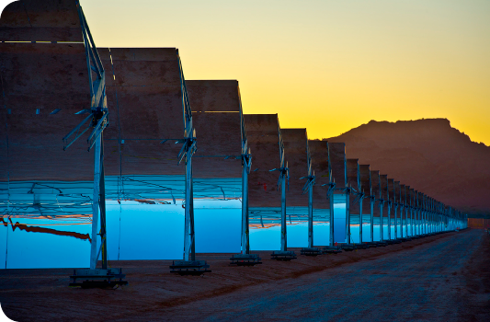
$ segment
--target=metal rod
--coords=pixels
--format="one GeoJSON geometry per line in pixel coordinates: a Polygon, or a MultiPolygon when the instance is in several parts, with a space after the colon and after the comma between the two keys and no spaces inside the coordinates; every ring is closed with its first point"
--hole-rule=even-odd
{"type": "MultiPolygon", "coordinates": [[[[72,135],[77,131],[88,121],[93,117],[93,114],[89,114],[86,118],[71,131],[64,137],[63,138],[62,140],[65,141],[72,135]]],[[[84,132],[88,130],[88,126],[87,129],[83,130],[85,131],[83,132],[72,141],[73,143],[81,134],[86,133],[84,132]]],[[[71,146],[71,143],[70,144],[71,146]]]]}
{"type": "Polygon", "coordinates": [[[89,38],[90,44],[92,48],[92,57],[96,65],[97,69],[98,76],[101,77],[101,75],[104,71],[103,65],[98,54],[96,47],[89,28],[82,8],[80,7],[85,27],[85,31],[87,34],[89,38]]]}
{"type": "Polygon", "coordinates": [[[94,137],[94,135],[96,139],[98,137],[95,135],[99,135],[103,132],[100,131],[103,130],[102,124],[108,116],[109,113],[105,113],[98,121],[94,129],[88,137],[87,140],[88,144],[94,137]]]}
{"type": "Polygon", "coordinates": [[[87,62],[88,74],[89,80],[90,92],[91,100],[94,94],[92,75],[92,71],[90,61],[90,56],[89,54],[90,46],[89,42],[87,38],[86,31],[87,26],[85,25],[85,21],[83,18],[83,13],[80,4],[78,4],[78,10],[79,18],[81,25],[82,33],[85,46],[85,51],[87,62]]]}

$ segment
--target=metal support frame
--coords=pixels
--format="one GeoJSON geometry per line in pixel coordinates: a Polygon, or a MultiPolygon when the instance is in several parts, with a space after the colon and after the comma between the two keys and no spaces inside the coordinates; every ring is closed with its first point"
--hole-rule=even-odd
{"type": "Polygon", "coordinates": [[[95,162],[94,171],[94,181],[93,202],[92,209],[93,213],[92,222],[92,239],[91,244],[90,267],[92,270],[96,269],[96,265],[101,253],[102,255],[102,269],[107,269],[107,247],[106,224],[106,213],[105,190],[104,165],[103,158],[104,160],[103,143],[103,134],[100,134],[95,143],[94,164],[95,162]],[[97,235],[100,235],[100,239],[101,241],[99,249],[97,249],[97,235]],[[100,221],[100,231],[98,227],[99,219],[100,221]]]}
{"type": "Polygon", "coordinates": [[[252,162],[252,157],[247,138],[239,89],[238,91],[241,131],[241,149],[242,171],[242,211],[241,234],[241,254],[234,254],[230,259],[232,265],[243,266],[252,266],[263,263],[258,255],[250,253],[249,228],[249,216],[248,185],[248,177],[250,173],[252,162]]]}
{"type": "Polygon", "coordinates": [[[287,233],[286,210],[286,183],[289,182],[289,173],[288,164],[285,160],[284,153],[284,146],[281,138],[279,135],[279,139],[280,161],[281,167],[269,171],[279,171],[280,173],[278,185],[282,186],[281,187],[281,249],[279,252],[275,251],[271,254],[271,258],[277,260],[288,260],[297,259],[296,254],[292,251],[287,251],[287,233]]]}
{"type": "Polygon", "coordinates": [[[268,171],[279,171],[279,177],[278,184],[281,188],[281,238],[280,242],[281,248],[281,252],[287,251],[287,238],[286,205],[286,183],[289,182],[289,173],[288,164],[285,160],[284,149],[284,145],[280,134],[280,130],[278,127],[278,140],[280,156],[280,168],[275,168],[268,171]]]}
{"type": "Polygon", "coordinates": [[[180,164],[185,158],[185,164],[186,168],[185,175],[185,212],[184,235],[184,246],[183,257],[184,261],[183,266],[188,261],[195,261],[195,240],[194,217],[193,192],[192,167],[192,157],[196,150],[196,132],[192,120],[192,112],[188,96],[185,79],[179,54],[177,50],[182,101],[184,129],[184,136],[183,145],[179,153],[178,158],[180,164]]]}
{"type": "Polygon", "coordinates": [[[308,179],[303,188],[303,194],[308,191],[308,248],[313,248],[314,243],[313,236],[313,217],[314,213],[313,202],[313,188],[316,182],[315,174],[311,167],[311,159],[307,151],[308,157],[308,176],[299,179],[308,179]]]}
{"type": "Polygon", "coordinates": [[[241,149],[242,171],[242,216],[241,239],[241,254],[250,254],[249,229],[249,212],[248,189],[248,176],[250,173],[252,162],[252,157],[250,149],[248,146],[248,142],[246,134],[245,122],[244,120],[240,93],[237,88],[239,99],[240,120],[241,130],[241,149]]]}
{"type": "Polygon", "coordinates": [[[308,248],[314,248],[313,223],[313,217],[314,213],[313,202],[313,188],[316,182],[315,172],[312,169],[312,162],[310,154],[308,144],[306,149],[307,157],[307,164],[308,174],[306,177],[302,177],[299,179],[307,179],[307,180],[302,190],[302,194],[308,192],[308,248]]]}
{"type": "Polygon", "coordinates": [[[193,205],[192,174],[192,154],[191,149],[187,149],[186,154],[186,159],[185,163],[186,167],[185,180],[185,212],[184,235],[184,249],[183,260],[188,261],[190,260],[195,261],[195,242],[194,219],[193,205]]]}
{"type": "Polygon", "coordinates": [[[109,112],[107,106],[105,78],[105,72],[94,41],[91,34],[84,14],[79,2],[77,0],[77,7],[84,43],[88,72],[91,101],[90,109],[85,109],[76,114],[90,113],[82,122],[63,138],[64,145],[63,150],[67,149],[87,131],[92,127],[92,131],[87,140],[89,152],[95,145],[94,158],[94,180],[92,213],[92,234],[90,260],[90,269],[95,270],[99,256],[102,252],[102,268],[107,270],[107,247],[106,224],[105,181],[104,164],[103,131],[107,127],[109,122],[108,118],[109,112]],[[100,249],[97,249],[98,240],[97,235],[101,237],[100,249]],[[98,228],[100,219],[101,229],[98,228]],[[85,129],[81,130],[84,125],[85,129]]]}
{"type": "Polygon", "coordinates": [[[248,176],[250,172],[252,158],[249,149],[246,154],[242,154],[242,216],[241,239],[241,254],[250,254],[249,233],[249,220],[248,189],[248,176]]]}

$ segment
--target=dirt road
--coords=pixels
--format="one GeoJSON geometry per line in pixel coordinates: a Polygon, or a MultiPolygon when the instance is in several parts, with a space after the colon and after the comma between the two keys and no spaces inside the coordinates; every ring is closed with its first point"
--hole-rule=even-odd
{"type": "Polygon", "coordinates": [[[116,290],[85,290],[68,288],[68,270],[0,271],[0,301],[7,315],[15,320],[24,321],[88,320],[93,321],[115,320],[126,321],[177,321],[276,320],[345,321],[490,321],[490,237],[481,230],[475,229],[425,238],[387,247],[313,258],[301,257],[292,262],[275,262],[267,259],[268,253],[261,253],[265,263],[256,267],[228,267],[227,255],[203,255],[212,266],[213,272],[202,277],[183,277],[170,275],[166,266],[169,262],[157,261],[112,263],[126,271],[130,285],[116,290]]]}

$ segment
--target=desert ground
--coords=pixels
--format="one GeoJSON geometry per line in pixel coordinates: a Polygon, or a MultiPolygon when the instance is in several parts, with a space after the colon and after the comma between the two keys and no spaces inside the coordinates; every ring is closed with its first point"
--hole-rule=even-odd
{"type": "Polygon", "coordinates": [[[270,252],[258,252],[262,258],[263,264],[252,267],[233,267],[229,265],[230,254],[199,254],[198,258],[207,260],[213,271],[202,276],[181,276],[171,274],[168,267],[172,261],[128,261],[110,262],[111,267],[122,267],[129,285],[113,289],[84,289],[68,287],[71,269],[29,270],[0,270],[0,302],[6,315],[16,321],[227,321],[303,320],[314,321],[490,321],[490,236],[481,229],[468,229],[460,232],[454,232],[412,240],[401,244],[315,257],[298,256],[297,260],[286,262],[270,260],[270,252]]]}

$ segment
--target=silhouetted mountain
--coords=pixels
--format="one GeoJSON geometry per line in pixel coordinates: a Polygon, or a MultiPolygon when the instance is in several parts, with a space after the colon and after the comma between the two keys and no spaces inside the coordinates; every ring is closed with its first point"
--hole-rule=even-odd
{"type": "Polygon", "coordinates": [[[351,130],[337,137],[327,139],[333,142],[345,142],[347,158],[359,158],[360,164],[370,164],[372,170],[379,170],[384,174],[432,197],[448,205],[452,206],[473,216],[490,215],[490,147],[483,144],[472,142],[468,136],[451,127],[448,119],[423,119],[414,121],[399,121],[395,123],[372,121],[351,130]]]}

